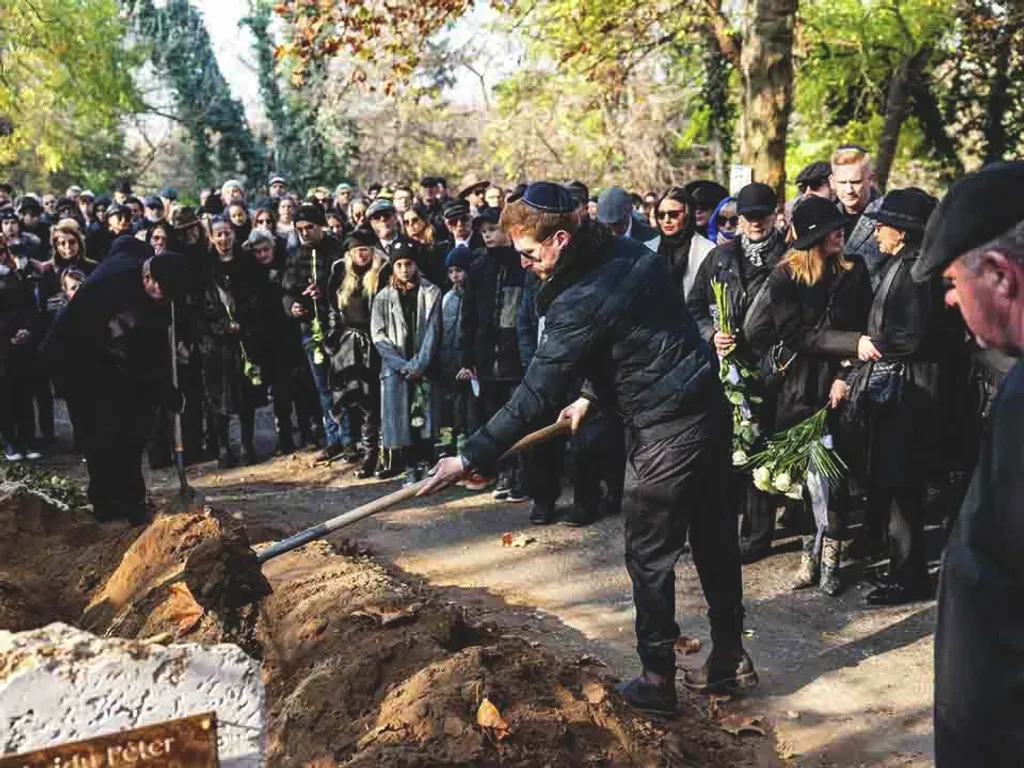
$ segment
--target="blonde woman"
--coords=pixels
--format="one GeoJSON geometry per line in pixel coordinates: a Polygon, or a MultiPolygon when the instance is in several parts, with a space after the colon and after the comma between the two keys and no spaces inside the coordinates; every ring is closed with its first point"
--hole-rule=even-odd
{"type": "MultiPolygon", "coordinates": [[[[809,196],[794,209],[790,248],[769,278],[770,307],[778,344],[773,356],[784,370],[777,405],[776,430],[784,431],[827,407],[836,409],[846,397],[848,389],[845,379],[850,369],[843,361],[857,361],[861,337],[865,332],[873,295],[866,267],[860,258],[844,256],[843,217],[831,200],[809,196]]],[[[839,573],[840,545],[845,515],[843,493],[830,494],[826,482],[808,477],[807,489],[816,524],[816,535],[805,536],[800,568],[791,586],[796,589],[819,585],[822,591],[832,597],[840,591],[839,573]]]]}
{"type": "Polygon", "coordinates": [[[390,273],[387,257],[377,247],[376,237],[370,230],[358,229],[343,242],[344,257],[333,264],[328,286],[329,314],[329,329],[325,345],[330,356],[329,383],[332,395],[332,416],[340,423],[344,460],[352,463],[359,462],[359,477],[366,478],[374,474],[377,464],[380,421],[380,358],[370,338],[371,311],[374,298],[387,284],[390,273]]]}

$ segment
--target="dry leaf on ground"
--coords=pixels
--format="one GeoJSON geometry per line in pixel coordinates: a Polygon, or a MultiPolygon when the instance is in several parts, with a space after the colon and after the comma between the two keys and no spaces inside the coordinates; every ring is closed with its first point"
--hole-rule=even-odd
{"type": "Polygon", "coordinates": [[[762,719],[758,718],[743,717],[738,715],[724,715],[719,722],[719,727],[728,733],[738,736],[744,733],[752,733],[761,736],[766,736],[762,719]]]}
{"type": "Polygon", "coordinates": [[[169,586],[170,597],[167,603],[167,609],[169,613],[169,619],[175,624],[177,637],[183,636],[196,628],[203,618],[205,611],[194,598],[187,585],[183,582],[175,582],[169,586]]]}
{"type": "Polygon", "coordinates": [[[498,742],[504,739],[509,733],[509,726],[493,703],[486,696],[481,702],[477,714],[477,721],[478,725],[490,731],[498,742]]]}
{"type": "Polygon", "coordinates": [[[352,613],[353,616],[367,616],[372,618],[376,621],[383,627],[395,626],[409,622],[416,618],[417,612],[412,606],[400,609],[384,608],[376,606],[367,606],[362,609],[352,613]]]}
{"type": "Polygon", "coordinates": [[[697,654],[701,648],[701,643],[699,639],[685,636],[680,636],[675,643],[674,647],[676,651],[687,655],[697,654]]]}
{"type": "Polygon", "coordinates": [[[523,533],[515,534],[508,532],[502,535],[502,547],[524,547],[530,544],[535,543],[536,539],[523,533]]]}

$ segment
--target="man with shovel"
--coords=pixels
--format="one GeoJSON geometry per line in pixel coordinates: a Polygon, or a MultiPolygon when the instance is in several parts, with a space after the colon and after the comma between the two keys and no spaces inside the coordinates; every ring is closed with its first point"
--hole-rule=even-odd
{"type": "Polygon", "coordinates": [[[500,454],[538,424],[543,415],[562,406],[570,384],[578,377],[585,379],[584,396],[561,412],[576,430],[594,400],[616,411],[631,434],[623,503],[627,567],[633,583],[637,641],[644,673],[620,689],[627,701],[643,710],[665,714],[676,710],[674,643],[680,635],[675,619],[674,568],[689,534],[693,557],[709,607],[713,648],[704,668],[685,678],[686,687],[705,692],[725,692],[755,685],[758,677],[742,644],[742,588],[737,526],[725,499],[730,468],[731,416],[719,382],[716,355],[705,343],[672,282],[663,259],[639,243],[616,236],[599,224],[581,221],[570,190],[554,183],[538,182],[502,211],[501,225],[511,237],[524,265],[543,281],[536,302],[546,324],[532,363],[507,404],[470,439],[460,456],[441,460],[422,493],[437,491],[475,469],[491,474],[500,454]]]}
{"type": "Polygon", "coordinates": [[[168,343],[169,302],[183,293],[189,282],[188,264],[180,254],[165,251],[157,257],[150,246],[134,238],[117,239],[109,256],[93,273],[57,317],[42,349],[59,391],[63,392],[73,417],[77,439],[85,454],[89,475],[89,499],[99,520],[125,519],[134,524],[146,523],[145,485],[140,466],[146,438],[159,405],[180,409],[180,397],[171,384],[168,343]]]}

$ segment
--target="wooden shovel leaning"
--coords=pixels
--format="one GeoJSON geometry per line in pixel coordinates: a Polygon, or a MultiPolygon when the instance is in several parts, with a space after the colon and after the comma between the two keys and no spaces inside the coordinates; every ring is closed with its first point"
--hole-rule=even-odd
{"type": "MultiPolygon", "coordinates": [[[[399,503],[414,497],[428,480],[423,480],[409,486],[404,487],[381,498],[368,503],[304,530],[276,543],[259,553],[258,558],[261,564],[315,540],[322,538],[339,529],[388,509],[399,503]]],[[[504,460],[532,446],[566,434],[570,431],[570,421],[561,420],[523,438],[510,448],[499,460],[504,460]]]]}

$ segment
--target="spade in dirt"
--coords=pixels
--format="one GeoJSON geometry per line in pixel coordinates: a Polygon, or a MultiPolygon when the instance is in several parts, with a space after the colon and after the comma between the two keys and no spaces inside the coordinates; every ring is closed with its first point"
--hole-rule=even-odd
{"type": "MultiPolygon", "coordinates": [[[[173,416],[174,426],[174,459],[179,481],[179,492],[171,501],[167,510],[168,514],[187,513],[202,513],[204,508],[204,499],[197,491],[189,486],[185,467],[182,422],[182,403],[178,402],[175,407],[173,416]]],[[[180,393],[179,380],[176,329],[176,302],[172,301],[170,306],[171,314],[169,333],[171,356],[172,383],[175,393],[180,393]]]]}

